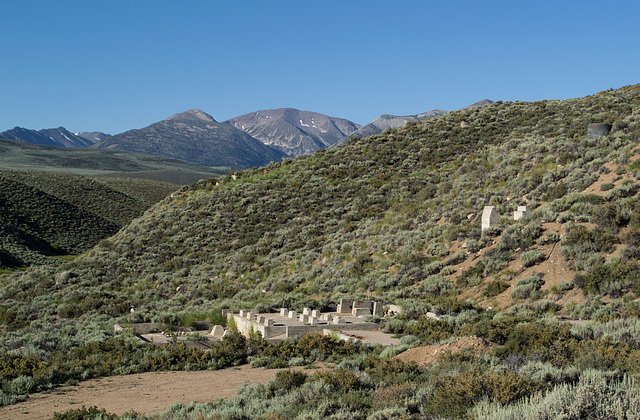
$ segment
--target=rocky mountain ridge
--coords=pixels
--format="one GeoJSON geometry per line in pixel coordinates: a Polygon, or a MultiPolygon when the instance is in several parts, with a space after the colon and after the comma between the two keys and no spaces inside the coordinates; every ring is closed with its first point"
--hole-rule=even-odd
{"type": "Polygon", "coordinates": [[[34,144],[59,147],[66,147],[81,148],[88,147],[94,143],[85,138],[70,132],[62,127],[51,129],[45,129],[37,131],[28,129],[21,127],[13,127],[15,128],[0,133],[0,139],[23,141],[34,144]]]}
{"type": "Polygon", "coordinates": [[[308,154],[320,149],[325,149],[332,146],[345,137],[357,130],[362,126],[345,119],[331,117],[318,113],[290,108],[281,108],[279,109],[257,111],[224,121],[224,122],[244,131],[265,144],[278,149],[292,157],[308,154]]]}
{"type": "Polygon", "coordinates": [[[271,162],[280,160],[285,155],[277,150],[270,148],[244,132],[229,125],[216,122],[212,117],[200,110],[191,110],[176,114],[164,120],[140,129],[130,130],[124,133],[107,137],[91,147],[95,149],[116,150],[130,151],[168,157],[206,166],[229,166],[241,168],[246,168],[254,166],[263,166],[271,162]]]}

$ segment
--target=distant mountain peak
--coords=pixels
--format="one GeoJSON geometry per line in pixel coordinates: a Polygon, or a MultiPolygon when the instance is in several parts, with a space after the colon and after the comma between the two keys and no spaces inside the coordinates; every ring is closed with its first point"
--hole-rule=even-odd
{"type": "Polygon", "coordinates": [[[303,111],[292,108],[280,108],[275,109],[255,111],[223,122],[243,131],[269,146],[277,149],[292,157],[311,153],[317,150],[329,147],[347,135],[358,129],[359,125],[347,120],[309,111],[303,111]]]}
{"type": "Polygon", "coordinates": [[[487,105],[494,103],[494,101],[488,99],[484,99],[474,103],[462,109],[464,109],[487,105]]]}
{"type": "Polygon", "coordinates": [[[216,120],[210,115],[199,109],[192,109],[190,110],[176,114],[175,114],[164,121],[175,120],[197,120],[211,122],[216,122],[216,120]]]}
{"type": "Polygon", "coordinates": [[[145,153],[177,159],[206,166],[230,166],[242,168],[247,168],[266,165],[271,162],[280,160],[284,157],[284,153],[265,145],[245,132],[230,125],[217,122],[209,115],[200,110],[194,109],[174,115],[164,120],[143,128],[132,130],[113,136],[107,137],[91,147],[97,149],[118,150],[145,153]]]}

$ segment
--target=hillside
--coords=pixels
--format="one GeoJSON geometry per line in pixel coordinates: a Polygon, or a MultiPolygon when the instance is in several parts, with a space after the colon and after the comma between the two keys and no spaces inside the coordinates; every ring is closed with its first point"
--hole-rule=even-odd
{"type": "Polygon", "coordinates": [[[139,178],[167,182],[181,185],[190,184],[202,179],[221,175],[231,171],[228,167],[211,168],[162,157],[128,152],[109,151],[88,149],[75,149],[37,145],[21,141],[0,140],[0,152],[2,156],[0,160],[0,169],[30,169],[90,176],[101,176],[139,178]]]}
{"type": "MultiPolygon", "coordinates": [[[[270,415],[286,418],[340,417],[419,418],[424,417],[467,418],[517,407],[532,413],[547,409],[544,398],[586,395],[575,408],[589,414],[592,384],[626,409],[640,402],[638,388],[622,376],[640,374],[640,343],[637,338],[640,288],[640,183],[640,84],[576,99],[529,102],[497,102],[407,124],[367,138],[356,138],[342,146],[197,183],[169,196],[120,231],[63,267],[37,267],[2,279],[0,315],[8,330],[1,336],[3,347],[38,355],[38,368],[19,370],[8,355],[3,365],[16,381],[19,374],[48,371],[53,379],[39,379],[34,388],[94,375],[161,369],[202,369],[240,364],[249,355],[254,366],[283,367],[323,360],[337,364],[333,371],[310,374],[287,371],[263,387],[243,388],[238,396],[182,413],[174,406],[173,416],[242,414],[247,418],[270,415]],[[401,345],[385,349],[313,336],[271,345],[253,336],[246,341],[234,335],[206,355],[172,345],[161,355],[146,347],[108,340],[113,322],[148,321],[186,327],[199,319],[220,320],[220,308],[254,308],[264,312],[284,305],[299,312],[305,307],[324,310],[335,306],[341,298],[370,298],[401,306],[401,314],[378,320],[381,330],[403,336],[401,345]],[[409,348],[432,345],[474,335],[491,343],[487,354],[444,352],[432,365],[421,367],[390,358],[409,348]],[[495,206],[500,216],[498,226],[482,231],[481,215],[485,206],[495,206]],[[611,123],[611,132],[599,137],[587,135],[590,123],[611,123]],[[56,337],[56,351],[65,352],[69,374],[61,374],[61,355],[50,348],[51,337],[56,337]],[[532,215],[516,221],[512,216],[519,206],[528,206],[532,215]],[[64,270],[72,273],[68,284],[55,281],[64,270]]],[[[603,411],[614,404],[600,402],[603,411]]]]}
{"type": "Polygon", "coordinates": [[[0,226],[0,268],[9,268],[54,261],[52,257],[81,253],[95,245],[98,241],[112,235],[152,205],[177,189],[177,185],[154,181],[122,178],[90,178],[73,175],[40,171],[12,170],[0,170],[0,218],[3,222],[0,226]]]}
{"type": "Polygon", "coordinates": [[[144,128],[128,131],[124,133],[107,137],[91,147],[97,149],[127,151],[167,157],[206,166],[229,166],[243,168],[266,165],[270,162],[281,160],[284,154],[265,145],[244,132],[226,124],[219,123],[210,116],[199,110],[190,110],[173,116],[144,128]]]}
{"type": "Polygon", "coordinates": [[[326,149],[360,128],[359,125],[344,119],[332,117],[317,113],[288,108],[279,108],[281,109],[256,111],[223,122],[245,132],[269,146],[279,149],[288,156],[293,157],[308,154],[320,149],[326,149]]]}
{"type": "Polygon", "coordinates": [[[334,145],[341,145],[347,142],[350,138],[357,137],[366,137],[380,133],[389,128],[397,128],[404,125],[409,121],[419,121],[424,119],[443,115],[449,111],[438,109],[414,115],[404,116],[400,116],[384,114],[379,117],[372,122],[347,135],[334,145]]]}
{"type": "MultiPolygon", "coordinates": [[[[156,276],[166,279],[156,287],[169,287],[169,281],[187,281],[192,288],[217,289],[217,297],[227,299],[227,305],[247,305],[256,300],[270,300],[260,289],[269,290],[283,281],[314,295],[322,294],[335,300],[341,293],[354,294],[372,291],[388,299],[423,295],[425,286],[421,282],[438,273],[452,271],[442,262],[468,259],[469,243],[482,250],[483,244],[514,239],[474,262],[474,267],[491,265],[477,274],[463,276],[467,286],[494,278],[507,278],[504,272],[509,262],[525,251],[539,246],[543,221],[556,220],[567,210],[574,209],[560,219],[566,230],[572,230],[574,220],[591,220],[594,210],[611,203],[580,193],[599,178],[596,174],[607,172],[605,162],[629,162],[637,136],[633,115],[638,87],[629,87],[577,100],[504,103],[458,111],[407,126],[306,157],[224,177],[214,183],[204,181],[162,204],[80,259],[75,270],[98,262],[102,265],[119,265],[106,257],[113,251],[129,256],[117,277],[108,280],[123,285],[143,284],[156,276]],[[480,233],[479,215],[485,205],[495,205],[503,216],[504,226],[491,237],[480,233]],[[586,137],[586,127],[592,120],[616,122],[613,133],[596,141],[586,137]],[[521,204],[533,208],[533,219],[527,224],[509,222],[509,215],[521,204]],[[524,241],[518,237],[522,230],[533,229],[536,234],[524,241]],[[460,257],[455,252],[466,240],[467,248],[460,257]]],[[[624,199],[618,206],[629,206],[628,194],[617,191],[635,185],[632,179],[608,192],[624,199]]],[[[302,294],[295,294],[292,299],[306,301],[302,294]]],[[[624,211],[634,215],[633,206],[624,211]]]]}

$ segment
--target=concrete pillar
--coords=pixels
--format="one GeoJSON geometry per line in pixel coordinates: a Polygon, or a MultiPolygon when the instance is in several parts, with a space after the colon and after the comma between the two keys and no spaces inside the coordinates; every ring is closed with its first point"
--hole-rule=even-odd
{"type": "Polygon", "coordinates": [[[337,309],[338,314],[339,313],[347,313],[347,314],[351,312],[354,301],[353,299],[341,299],[337,309]]]}
{"type": "Polygon", "coordinates": [[[316,310],[312,310],[314,311],[311,311],[311,316],[315,318],[319,318],[320,316],[320,311],[316,310]]]}
{"type": "Polygon", "coordinates": [[[288,314],[288,318],[292,319],[296,319],[297,317],[297,312],[295,311],[289,311],[288,314]]]}
{"type": "Polygon", "coordinates": [[[373,305],[373,315],[382,317],[383,315],[383,306],[382,302],[374,302],[373,305]]]}
{"type": "Polygon", "coordinates": [[[482,231],[494,227],[499,227],[500,217],[495,207],[496,206],[485,206],[482,216],[482,231]]]}
{"type": "Polygon", "coordinates": [[[288,309],[286,308],[281,308],[280,311],[280,315],[284,317],[286,317],[288,314],[288,309]]]}

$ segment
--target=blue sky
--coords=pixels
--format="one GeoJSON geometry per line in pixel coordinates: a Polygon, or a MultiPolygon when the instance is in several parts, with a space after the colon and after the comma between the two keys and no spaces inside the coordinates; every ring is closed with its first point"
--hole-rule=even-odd
{"type": "Polygon", "coordinates": [[[63,126],[72,131],[100,131],[113,134],[148,125],[187,109],[200,108],[220,121],[257,110],[290,107],[349,119],[363,125],[385,113],[400,115],[414,114],[437,108],[455,110],[482,99],[513,100],[561,99],[584,96],[611,88],[640,83],[640,24],[640,2],[550,1],[525,2],[439,1],[219,1],[209,0],[61,1],[0,0],[0,45],[4,63],[0,67],[0,131],[19,126],[35,129],[63,126]]]}

